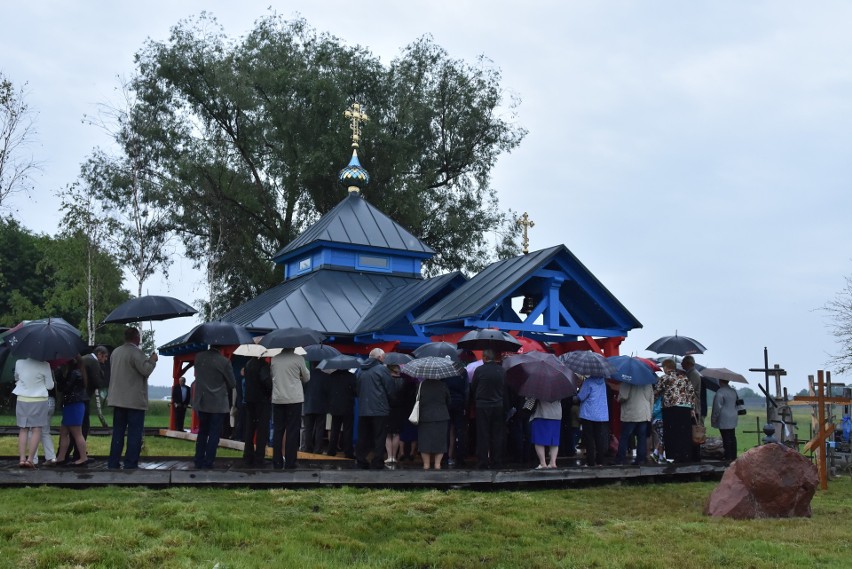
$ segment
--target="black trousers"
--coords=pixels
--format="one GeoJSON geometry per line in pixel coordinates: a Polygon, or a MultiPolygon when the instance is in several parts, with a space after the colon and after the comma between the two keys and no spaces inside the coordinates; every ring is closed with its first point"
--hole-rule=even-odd
{"type": "Polygon", "coordinates": [[[581,425],[582,429],[581,436],[585,450],[586,462],[587,466],[603,465],[605,457],[609,448],[609,426],[608,422],[594,421],[581,419],[581,425]]]}
{"type": "Polygon", "coordinates": [[[692,415],[692,407],[664,407],[662,411],[664,431],[666,457],[677,463],[686,463],[692,461],[694,452],[691,435],[692,415]]]}
{"type": "Polygon", "coordinates": [[[178,431],[183,431],[184,427],[186,412],[187,407],[182,405],[176,405],[172,408],[174,409],[175,429],[178,431]]]}
{"type": "Polygon", "coordinates": [[[504,411],[502,407],[477,407],[476,412],[476,451],[480,468],[490,467],[500,467],[503,463],[506,434],[504,411]]]}
{"type": "Polygon", "coordinates": [[[246,464],[251,465],[260,465],[264,463],[267,443],[269,436],[269,423],[271,412],[271,404],[268,400],[261,402],[245,403],[246,416],[244,434],[244,450],[243,457],[246,464]]]}
{"type": "Polygon", "coordinates": [[[311,413],[313,414],[304,414],[302,418],[302,440],[301,451],[309,453],[317,453],[321,452],[325,435],[326,414],[311,413]]]}
{"type": "Polygon", "coordinates": [[[285,467],[289,469],[296,468],[296,463],[299,445],[302,403],[293,403],[289,404],[272,404],[273,420],[273,468],[279,469],[285,467]],[[283,458],[282,455],[282,442],[283,444],[283,458]]]}
{"type": "Polygon", "coordinates": [[[720,431],[724,452],[724,459],[730,461],[735,460],[737,455],[737,443],[735,429],[720,429],[720,431]]]}
{"type": "Polygon", "coordinates": [[[348,457],[354,457],[353,439],[354,419],[354,414],[349,414],[345,415],[332,415],[331,427],[329,433],[329,444],[327,452],[330,456],[334,456],[341,450],[348,457]]]}
{"type": "Polygon", "coordinates": [[[356,460],[359,466],[363,468],[368,466],[379,469],[383,468],[386,450],[385,445],[387,429],[388,416],[359,416],[358,421],[358,438],[356,452],[356,460]],[[367,459],[371,450],[373,453],[373,457],[369,462],[367,459]]]}

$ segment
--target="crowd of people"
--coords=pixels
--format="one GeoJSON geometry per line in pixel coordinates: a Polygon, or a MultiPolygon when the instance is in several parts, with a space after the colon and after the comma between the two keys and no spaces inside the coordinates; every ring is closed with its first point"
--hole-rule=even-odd
{"type": "MultiPolygon", "coordinates": [[[[221,436],[244,441],[243,464],[250,468],[295,469],[299,451],[354,459],[360,469],[382,469],[417,460],[426,470],[466,465],[483,469],[500,468],[509,463],[535,465],[536,470],[557,468],[557,457],[579,458],[582,446],[582,464],[593,467],[607,464],[682,463],[700,460],[700,445],[693,441],[692,425],[704,423],[708,414],[701,378],[690,355],[684,358],[680,370],[672,359],[662,361],[662,375],[654,385],[636,385],[608,381],[601,377],[581,377],[576,395],[556,402],[522,397],[509,387],[499,353],[484,349],[481,364],[463,369],[454,378],[418,380],[402,376],[399,365],[384,365],[385,352],[375,348],[356,371],[311,369],[303,357],[290,348],[271,358],[249,358],[238,374],[220,346],[213,346],[195,356],[195,380],[190,388],[183,377],[171,392],[175,426],[182,431],[187,410],[191,407],[198,420],[194,462],[196,469],[213,469],[221,436]],[[420,413],[415,425],[408,418],[416,404],[420,413]],[[272,445],[272,463],[265,461],[267,445],[272,445]],[[237,418],[229,434],[229,414],[237,418]]],[[[86,451],[90,402],[103,386],[109,385],[107,402],[113,409],[113,429],[107,466],[111,469],[138,469],[148,392],[147,380],[157,364],[157,353],[142,353],[138,328],[127,327],[123,343],[110,354],[102,345],[53,369],[47,363],[28,359],[18,360],[15,372],[21,468],[32,468],[36,465],[38,443],[43,442],[46,464],[83,466],[92,462],[86,451]],[[63,412],[58,454],[54,450],[48,424],[57,396],[63,412]]],[[[721,431],[725,460],[736,458],[736,392],[723,380],[712,404],[711,425],[721,431]]]]}

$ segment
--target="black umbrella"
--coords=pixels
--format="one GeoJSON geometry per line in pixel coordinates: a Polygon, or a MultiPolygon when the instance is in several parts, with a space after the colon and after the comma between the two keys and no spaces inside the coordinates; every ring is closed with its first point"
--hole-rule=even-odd
{"type": "Polygon", "coordinates": [[[386,365],[396,365],[400,366],[406,364],[414,359],[412,355],[396,352],[390,352],[385,354],[383,362],[386,365]]]}
{"type": "Polygon", "coordinates": [[[327,336],[310,328],[289,327],[271,331],[264,336],[260,342],[260,344],[268,348],[286,348],[290,349],[298,347],[304,347],[322,342],[327,336]]]}
{"type": "Polygon", "coordinates": [[[473,350],[491,349],[500,352],[517,352],[522,347],[521,343],[509,334],[501,330],[489,329],[482,329],[469,332],[462,337],[457,343],[458,348],[473,350]]]}
{"type": "Polygon", "coordinates": [[[129,300],[116,307],[101,323],[125,323],[149,321],[158,321],[194,315],[198,312],[191,306],[178,299],[166,296],[145,295],[129,300]]]}
{"type": "Polygon", "coordinates": [[[317,343],[303,346],[306,352],[305,357],[306,360],[312,362],[320,362],[320,361],[336,357],[342,355],[340,351],[331,346],[317,343]]]}
{"type": "Polygon", "coordinates": [[[672,336],[666,336],[658,339],[646,348],[647,350],[662,354],[682,355],[701,354],[706,351],[706,347],[693,338],[676,335],[672,336]]]}
{"type": "Polygon", "coordinates": [[[199,343],[220,346],[226,346],[252,343],[253,339],[252,335],[245,327],[229,322],[217,321],[213,321],[197,325],[184,339],[184,343],[199,343]]]}
{"type": "Polygon", "coordinates": [[[447,357],[455,362],[459,362],[459,352],[455,344],[444,342],[431,342],[422,345],[416,349],[415,349],[413,353],[416,358],[431,357],[447,357]]]}
{"type": "Polygon", "coordinates": [[[79,331],[65,322],[55,322],[51,319],[40,321],[30,322],[7,335],[5,340],[13,355],[19,359],[30,358],[42,361],[65,359],[73,357],[83,352],[87,347],[80,337],[79,331]]]}
{"type": "Polygon", "coordinates": [[[574,372],[569,368],[553,354],[538,352],[531,352],[523,354],[510,356],[503,360],[503,366],[506,371],[506,380],[508,384],[516,389],[519,395],[550,402],[557,401],[576,394],[577,390],[574,380],[574,372]]]}
{"type": "Polygon", "coordinates": [[[356,357],[347,355],[339,355],[321,361],[316,367],[317,369],[329,372],[333,372],[335,370],[347,370],[360,367],[362,361],[356,357]]]}

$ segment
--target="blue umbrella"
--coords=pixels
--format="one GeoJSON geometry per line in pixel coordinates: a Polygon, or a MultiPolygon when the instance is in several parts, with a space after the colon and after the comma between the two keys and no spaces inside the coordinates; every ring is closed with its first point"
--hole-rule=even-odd
{"type": "Polygon", "coordinates": [[[654,384],[658,379],[656,375],[647,365],[632,357],[624,355],[608,357],[607,360],[615,367],[616,373],[611,378],[621,382],[639,385],[654,384]]]}

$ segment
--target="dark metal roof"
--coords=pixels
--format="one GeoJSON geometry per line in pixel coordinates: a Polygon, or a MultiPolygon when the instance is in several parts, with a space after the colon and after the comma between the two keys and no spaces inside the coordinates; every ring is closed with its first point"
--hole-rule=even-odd
{"type": "Polygon", "coordinates": [[[386,290],[377,301],[358,327],[358,334],[381,331],[391,326],[408,313],[416,310],[429,303],[436,296],[445,296],[465,283],[466,278],[458,271],[423,280],[402,286],[386,290]]]}
{"type": "Polygon", "coordinates": [[[404,253],[416,253],[422,256],[432,256],[436,252],[367,201],[359,194],[353,192],[285,247],[276,253],[274,258],[279,262],[284,258],[290,257],[294,252],[315,243],[320,242],[390,249],[404,253]]]}
{"type": "Polygon", "coordinates": [[[421,281],[415,278],[327,269],[323,269],[280,284],[222,316],[221,320],[232,322],[257,330],[268,330],[293,326],[310,328],[331,335],[355,335],[359,324],[385,290],[421,281]]]}
{"type": "Polygon", "coordinates": [[[491,264],[461,287],[428,310],[416,320],[416,324],[432,324],[457,321],[472,317],[487,318],[491,312],[498,309],[505,298],[522,290],[523,284],[538,270],[546,267],[557,260],[569,267],[571,273],[563,286],[564,290],[560,297],[563,304],[584,321],[578,322],[581,326],[607,328],[617,324],[629,329],[641,327],[640,323],[563,244],[491,264]],[[593,295],[605,301],[605,308],[594,299],[593,295]]]}

